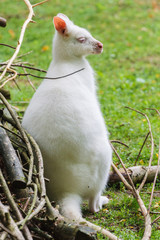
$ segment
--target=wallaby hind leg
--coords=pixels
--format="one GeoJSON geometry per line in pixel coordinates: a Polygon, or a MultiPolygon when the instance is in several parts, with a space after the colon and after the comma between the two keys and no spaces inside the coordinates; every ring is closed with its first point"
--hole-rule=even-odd
{"type": "Polygon", "coordinates": [[[81,200],[80,196],[73,194],[69,194],[65,197],[60,201],[59,200],[60,210],[61,214],[66,217],[70,219],[71,220],[77,220],[77,221],[81,219],[82,217],[80,205],[81,204],[81,200]]]}
{"type": "Polygon", "coordinates": [[[109,199],[107,197],[103,196],[102,196],[99,194],[94,197],[90,199],[89,200],[89,209],[92,213],[97,212],[101,209],[103,208],[101,207],[109,202],[109,199]]]}

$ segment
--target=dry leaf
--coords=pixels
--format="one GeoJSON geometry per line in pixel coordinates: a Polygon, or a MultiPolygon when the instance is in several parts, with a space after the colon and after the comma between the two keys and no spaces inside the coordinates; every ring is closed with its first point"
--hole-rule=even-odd
{"type": "Polygon", "coordinates": [[[144,165],[144,161],[142,159],[139,161],[140,165],[144,165]]]}
{"type": "Polygon", "coordinates": [[[49,46],[48,45],[44,45],[42,48],[43,53],[44,51],[48,51],[49,50],[49,46]]]}
{"type": "Polygon", "coordinates": [[[12,39],[16,38],[15,37],[15,33],[12,29],[8,29],[10,30],[8,31],[12,39]]]}

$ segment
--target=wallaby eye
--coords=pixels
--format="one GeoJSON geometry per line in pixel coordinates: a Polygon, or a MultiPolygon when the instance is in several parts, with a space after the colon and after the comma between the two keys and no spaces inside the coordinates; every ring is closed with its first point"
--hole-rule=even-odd
{"type": "Polygon", "coordinates": [[[85,43],[86,42],[86,38],[84,37],[80,37],[76,39],[78,40],[77,41],[81,43],[85,43]]]}

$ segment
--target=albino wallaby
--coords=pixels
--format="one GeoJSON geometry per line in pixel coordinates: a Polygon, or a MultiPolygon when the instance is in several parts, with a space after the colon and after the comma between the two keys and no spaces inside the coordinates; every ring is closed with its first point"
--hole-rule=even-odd
{"type": "Polygon", "coordinates": [[[108,179],[112,156],[111,148],[109,143],[107,130],[105,124],[96,95],[96,87],[94,73],[85,56],[91,54],[100,54],[103,50],[103,44],[92,37],[88,31],[73,24],[68,17],[62,14],[58,14],[54,19],[54,24],[56,31],[53,41],[53,59],[49,67],[46,77],[34,95],[25,113],[23,120],[23,126],[35,139],[39,145],[44,159],[45,172],[45,176],[49,178],[50,182],[47,187],[47,192],[51,200],[55,200],[59,204],[61,213],[65,216],[73,220],[78,220],[82,218],[80,205],[83,199],[89,199],[89,208],[91,212],[98,212],[102,205],[108,203],[108,198],[100,195],[105,187],[108,179]],[[63,76],[76,71],[83,68],[84,70],[67,77],[62,78],[55,80],[47,79],[47,77],[53,78],[59,76],[63,76]]]}

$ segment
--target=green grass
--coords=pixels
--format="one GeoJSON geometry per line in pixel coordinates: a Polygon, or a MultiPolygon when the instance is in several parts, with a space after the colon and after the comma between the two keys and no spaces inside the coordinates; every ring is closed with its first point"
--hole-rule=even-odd
{"type": "MultiPolygon", "coordinates": [[[[54,29],[52,19],[58,12],[62,12],[70,17],[76,24],[86,28],[91,32],[93,36],[103,42],[104,46],[104,51],[102,55],[90,56],[88,58],[97,75],[98,89],[98,94],[103,114],[110,133],[110,139],[117,139],[129,145],[129,150],[122,146],[116,145],[119,152],[127,167],[134,165],[135,160],[141,146],[148,131],[148,126],[145,117],[123,107],[128,106],[142,111],[148,115],[151,122],[155,144],[154,159],[153,164],[157,164],[158,144],[160,132],[160,122],[158,116],[155,111],[147,110],[144,108],[153,108],[160,109],[160,10],[154,11],[149,0],[101,0],[97,1],[85,0],[60,0],[50,0],[49,2],[36,8],[35,11],[36,16],[35,18],[36,24],[30,24],[27,29],[20,55],[32,50],[32,54],[25,56],[22,60],[32,63],[37,67],[47,69],[52,58],[51,53],[52,38],[54,33],[54,29]],[[48,46],[48,50],[43,51],[43,46],[48,46]]],[[[122,185],[118,191],[111,187],[107,193],[111,199],[112,199],[106,209],[95,215],[91,215],[86,211],[84,206],[84,211],[90,219],[114,232],[118,236],[124,239],[141,239],[144,227],[144,222],[137,205],[134,199],[127,194],[122,185]]],[[[1,0],[0,7],[2,16],[8,19],[7,28],[0,28],[0,42],[16,46],[21,28],[28,11],[23,1],[17,0],[12,1],[6,0],[1,0]]],[[[34,92],[25,79],[21,77],[18,81],[21,91],[18,90],[12,82],[5,87],[10,89],[12,94],[12,102],[23,101],[29,101],[34,92]]],[[[150,155],[150,139],[148,141],[137,164],[142,164],[147,165],[150,155]]],[[[0,46],[0,62],[7,61],[12,55],[14,50],[0,46]]],[[[160,234],[158,224],[153,225],[152,239],[156,240],[160,239],[160,234]]],[[[153,206],[153,211],[160,211],[160,206],[155,208],[160,196],[155,196],[153,206]]],[[[148,204],[149,194],[141,194],[146,204],[148,204]]],[[[37,86],[42,82],[38,79],[32,78],[35,85],[37,86]]],[[[151,185],[146,185],[144,191],[147,192],[151,190],[151,185]]],[[[27,105],[21,106],[13,104],[23,111],[27,105]]],[[[114,163],[118,161],[113,156],[114,163]]],[[[44,77],[44,74],[36,73],[44,77]]],[[[159,183],[155,188],[159,189],[159,183]]],[[[99,239],[104,239],[101,235],[99,239]]]]}

